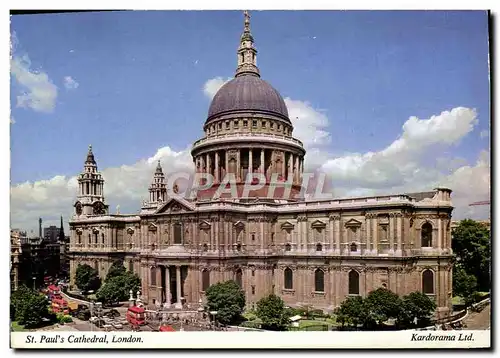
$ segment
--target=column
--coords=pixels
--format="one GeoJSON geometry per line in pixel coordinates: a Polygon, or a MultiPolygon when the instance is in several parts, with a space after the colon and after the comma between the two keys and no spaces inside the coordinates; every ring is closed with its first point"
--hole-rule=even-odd
{"type": "Polygon", "coordinates": [[[295,167],[293,175],[294,175],[294,183],[298,183],[299,181],[299,173],[298,175],[299,169],[299,155],[295,156],[295,167]]]}
{"type": "Polygon", "coordinates": [[[217,184],[220,180],[220,176],[219,159],[219,153],[217,150],[215,153],[215,166],[214,170],[215,174],[215,181],[217,184]]]}
{"type": "Polygon", "coordinates": [[[229,165],[229,159],[228,150],[226,150],[225,153],[225,172],[227,176],[229,165]]]}
{"type": "Polygon", "coordinates": [[[394,251],[394,245],[395,227],[395,218],[394,214],[390,214],[389,217],[389,235],[390,233],[389,242],[390,246],[389,249],[392,254],[394,251]]]}
{"type": "Polygon", "coordinates": [[[166,302],[164,303],[164,307],[166,308],[170,308],[171,304],[171,299],[170,280],[170,268],[169,266],[165,266],[165,294],[166,302]]]}
{"type": "Polygon", "coordinates": [[[253,151],[251,147],[249,150],[249,162],[248,173],[253,173],[253,151]]]}
{"type": "Polygon", "coordinates": [[[299,161],[299,164],[298,179],[300,183],[301,179],[301,178],[303,170],[303,160],[302,157],[299,161]]]}
{"type": "Polygon", "coordinates": [[[213,221],[210,226],[210,235],[209,239],[210,251],[214,251],[215,247],[214,243],[215,233],[215,224],[213,221]]]}
{"type": "Polygon", "coordinates": [[[299,217],[297,219],[297,235],[296,246],[296,250],[300,250],[302,235],[302,219],[303,218],[299,217]]]}
{"type": "Polygon", "coordinates": [[[207,153],[206,156],[206,173],[211,174],[212,174],[211,171],[211,160],[210,153],[207,153]]]}
{"type": "Polygon", "coordinates": [[[285,152],[282,152],[282,163],[281,174],[283,178],[284,179],[285,179],[286,171],[286,157],[285,152]]]}
{"type": "Polygon", "coordinates": [[[178,309],[182,309],[181,296],[181,266],[177,265],[176,268],[176,287],[177,291],[176,296],[177,301],[175,304],[175,308],[178,309]]]}
{"type": "Polygon", "coordinates": [[[307,222],[308,224],[307,218],[304,218],[303,225],[303,231],[304,235],[303,244],[303,249],[308,250],[309,243],[308,240],[308,227],[307,222]]]}
{"type": "Polygon", "coordinates": [[[440,217],[439,216],[437,220],[438,222],[438,229],[437,242],[437,246],[438,250],[440,250],[442,246],[441,240],[442,238],[442,221],[440,217]]]}
{"type": "Polygon", "coordinates": [[[264,149],[261,149],[260,158],[260,173],[265,174],[264,171],[265,169],[264,168],[265,156],[264,149]]]}
{"type": "Polygon", "coordinates": [[[237,149],[237,153],[236,158],[237,156],[236,171],[236,179],[238,183],[241,179],[241,170],[242,172],[241,163],[241,153],[240,149],[237,149]]]}
{"type": "Polygon", "coordinates": [[[342,253],[341,240],[341,232],[340,221],[340,217],[336,217],[335,220],[335,230],[336,248],[337,252],[340,254],[342,253]]]}
{"type": "Polygon", "coordinates": [[[334,219],[335,218],[331,217],[329,219],[329,247],[330,245],[329,251],[332,252],[333,252],[334,244],[334,219]]]}
{"type": "Polygon", "coordinates": [[[286,178],[287,182],[290,177],[291,175],[293,178],[293,154],[291,153],[289,154],[288,163],[288,177],[286,178]]]}
{"type": "Polygon", "coordinates": [[[261,251],[265,250],[264,249],[264,222],[261,217],[260,222],[260,235],[261,251]]]}
{"type": "Polygon", "coordinates": [[[398,246],[397,251],[398,255],[401,255],[402,253],[402,238],[403,234],[402,229],[402,216],[401,214],[397,214],[396,221],[397,219],[397,240],[398,246]]]}
{"type": "Polygon", "coordinates": [[[377,217],[375,214],[372,220],[373,232],[373,247],[374,245],[373,253],[376,254],[378,253],[378,228],[377,217]]]}
{"type": "Polygon", "coordinates": [[[365,249],[364,251],[369,254],[371,249],[370,243],[371,245],[371,218],[371,214],[369,214],[365,216],[366,234],[366,244],[365,249]]]}
{"type": "Polygon", "coordinates": [[[218,253],[219,249],[219,237],[220,227],[219,222],[220,224],[219,218],[215,223],[215,249],[218,253]]]}

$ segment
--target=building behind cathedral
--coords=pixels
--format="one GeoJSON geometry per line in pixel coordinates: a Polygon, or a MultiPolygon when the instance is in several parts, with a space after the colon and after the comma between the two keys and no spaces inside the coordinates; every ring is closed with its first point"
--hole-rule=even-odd
{"type": "Polygon", "coordinates": [[[269,199],[270,185],[246,194],[242,186],[248,173],[258,173],[290,183],[292,194],[300,191],[306,152],[301,141],[293,137],[293,128],[285,103],[278,91],[260,77],[249,17],[246,13],[244,29],[237,52],[237,66],[235,78],[223,86],[214,97],[203,127],[205,135],[193,144],[192,153],[195,172],[212,174],[218,184],[230,173],[237,181],[237,197],[214,197],[214,190],[200,191],[196,197],[187,198],[167,192],[166,174],[158,161],[149,190],[149,199],[136,215],[110,214],[104,195],[104,179],[98,170],[92,147],[89,148],[83,171],[78,177],[79,191],[74,205],[75,213],[70,223],[70,275],[73,286],[77,265],[90,264],[103,278],[114,260],[123,260],[127,269],[138,274],[142,282],[142,296],[148,304],[160,303],[179,309],[182,302],[195,304],[204,299],[205,291],[210,285],[223,280],[235,280],[245,292],[247,305],[251,307],[261,298],[271,293],[281,296],[288,306],[309,305],[330,311],[351,295],[365,295],[372,290],[385,287],[401,295],[416,291],[422,291],[436,301],[438,317],[450,313],[452,284],[451,217],[452,207],[449,189],[439,188],[426,192],[327,200],[305,199],[296,195],[288,200],[269,199]]]}

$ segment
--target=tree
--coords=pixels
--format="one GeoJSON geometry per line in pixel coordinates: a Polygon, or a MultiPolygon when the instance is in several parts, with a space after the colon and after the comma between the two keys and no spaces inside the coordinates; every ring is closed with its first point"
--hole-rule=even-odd
{"type": "Polygon", "coordinates": [[[391,319],[396,319],[400,314],[402,301],[400,297],[395,293],[385,288],[379,288],[369,293],[363,302],[366,315],[364,325],[367,326],[373,326],[380,325],[391,319]]]}
{"type": "Polygon", "coordinates": [[[129,271],[125,271],[120,275],[112,277],[111,278],[107,277],[104,285],[97,291],[96,296],[97,300],[106,303],[114,303],[127,300],[129,297],[129,291],[136,292],[140,288],[141,284],[140,278],[135,274],[129,271]]]}
{"type": "Polygon", "coordinates": [[[101,281],[96,270],[87,264],[83,264],[78,266],[76,270],[76,277],[75,281],[78,288],[85,292],[92,290],[96,291],[101,286],[101,281]]]}
{"type": "Polygon", "coordinates": [[[234,281],[226,281],[224,282],[220,282],[210,286],[206,291],[207,305],[208,311],[217,311],[216,319],[223,324],[230,324],[235,322],[240,318],[245,306],[245,297],[244,293],[238,284],[234,281]]]}
{"type": "Polygon", "coordinates": [[[463,298],[467,307],[474,303],[477,290],[477,280],[475,276],[468,274],[460,263],[456,262],[453,268],[453,292],[454,294],[463,298]]]}
{"type": "Polygon", "coordinates": [[[357,327],[360,325],[364,324],[365,318],[368,315],[366,314],[363,299],[361,296],[350,296],[341,303],[340,307],[337,308],[334,313],[335,313],[337,317],[337,321],[342,325],[342,327],[346,326],[357,327]]]}
{"type": "Polygon", "coordinates": [[[35,291],[30,289],[25,286],[21,286],[17,291],[12,294],[11,299],[12,308],[13,312],[11,314],[18,323],[28,328],[33,328],[41,325],[43,321],[43,318],[49,317],[48,304],[46,297],[35,291]]]}
{"type": "Polygon", "coordinates": [[[402,306],[397,321],[398,326],[401,328],[405,328],[424,327],[429,325],[434,312],[436,308],[436,303],[426,295],[420,292],[412,292],[402,298],[402,306]],[[416,318],[416,324],[414,323],[416,318]]]}
{"type": "Polygon", "coordinates": [[[286,330],[289,322],[290,317],[283,301],[281,298],[273,294],[268,296],[261,299],[257,302],[257,308],[256,313],[258,317],[262,320],[262,327],[270,330],[281,331],[286,330]]]}
{"type": "Polygon", "coordinates": [[[452,248],[457,257],[456,264],[460,264],[468,275],[476,276],[477,280],[478,290],[483,291],[489,291],[491,284],[490,266],[491,258],[491,247],[490,232],[488,228],[480,223],[469,219],[460,221],[459,226],[453,229],[452,234],[452,248]]]}
{"type": "Polygon", "coordinates": [[[126,270],[125,266],[123,264],[123,260],[117,260],[113,262],[113,263],[110,267],[106,276],[106,277],[105,281],[107,281],[114,277],[120,276],[124,274],[125,274],[126,270]]]}

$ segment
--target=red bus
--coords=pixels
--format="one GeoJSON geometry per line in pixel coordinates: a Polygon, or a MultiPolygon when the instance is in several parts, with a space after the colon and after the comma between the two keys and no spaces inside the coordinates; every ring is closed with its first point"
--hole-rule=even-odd
{"type": "Polygon", "coordinates": [[[175,330],[172,326],[168,325],[161,325],[159,328],[159,332],[175,332],[175,330]]]}
{"type": "Polygon", "coordinates": [[[137,306],[131,306],[127,311],[126,318],[129,324],[134,327],[138,328],[138,327],[146,324],[145,317],[145,309],[137,306]]]}
{"type": "Polygon", "coordinates": [[[59,295],[60,296],[55,296],[51,304],[52,311],[55,313],[64,313],[65,315],[69,314],[70,308],[69,310],[68,302],[65,300],[59,295]]]}

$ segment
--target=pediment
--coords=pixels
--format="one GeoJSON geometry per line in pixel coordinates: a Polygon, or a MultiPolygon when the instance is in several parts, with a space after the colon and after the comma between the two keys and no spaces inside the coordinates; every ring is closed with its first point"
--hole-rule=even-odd
{"type": "Polygon", "coordinates": [[[285,222],[281,224],[281,229],[290,230],[294,228],[294,225],[288,221],[285,221],[285,222]]]}
{"type": "Polygon", "coordinates": [[[362,224],[361,222],[355,219],[352,219],[348,220],[345,224],[345,226],[361,226],[362,224]]]}
{"type": "Polygon", "coordinates": [[[189,212],[193,211],[193,208],[192,208],[190,203],[182,198],[178,198],[172,197],[173,198],[169,198],[163,205],[162,204],[156,212],[156,214],[161,213],[172,213],[185,212],[189,212]]]}
{"type": "Polygon", "coordinates": [[[199,228],[203,230],[207,230],[211,228],[211,224],[208,221],[204,220],[199,223],[199,228]]]}
{"type": "Polygon", "coordinates": [[[325,228],[326,226],[326,224],[320,220],[315,220],[315,221],[311,223],[311,227],[314,228],[325,228]]]}
{"type": "Polygon", "coordinates": [[[150,223],[148,226],[148,230],[151,231],[155,231],[153,232],[157,231],[158,227],[154,223],[150,223]]]}
{"type": "Polygon", "coordinates": [[[237,221],[237,222],[233,224],[235,228],[240,229],[244,228],[245,226],[245,224],[241,221],[237,221]]]}

